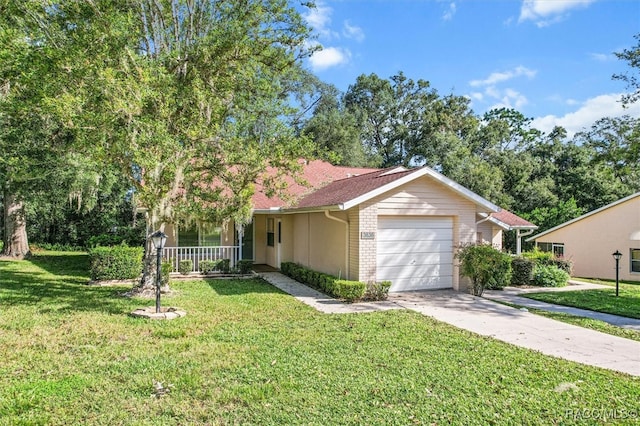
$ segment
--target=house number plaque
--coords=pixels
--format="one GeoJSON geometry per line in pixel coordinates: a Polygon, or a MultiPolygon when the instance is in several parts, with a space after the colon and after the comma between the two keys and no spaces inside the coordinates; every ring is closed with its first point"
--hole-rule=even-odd
{"type": "Polygon", "coordinates": [[[361,240],[374,240],[375,238],[375,232],[361,232],[361,240]]]}

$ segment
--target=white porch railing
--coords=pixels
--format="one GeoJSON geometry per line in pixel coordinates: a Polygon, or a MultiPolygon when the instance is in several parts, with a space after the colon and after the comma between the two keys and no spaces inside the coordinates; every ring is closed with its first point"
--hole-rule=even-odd
{"type": "Polygon", "coordinates": [[[163,248],[163,260],[171,262],[173,268],[172,272],[178,272],[179,265],[180,261],[188,259],[192,260],[193,267],[192,272],[199,271],[199,262],[205,260],[230,259],[230,267],[234,267],[239,259],[240,251],[240,246],[212,246],[208,247],[167,247],[163,248]]]}

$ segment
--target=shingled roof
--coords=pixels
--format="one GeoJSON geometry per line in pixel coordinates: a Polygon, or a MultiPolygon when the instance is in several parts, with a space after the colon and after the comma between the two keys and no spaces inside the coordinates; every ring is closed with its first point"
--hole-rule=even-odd
{"type": "Polygon", "coordinates": [[[501,210],[490,215],[491,221],[508,230],[515,229],[537,229],[538,227],[530,222],[505,209],[501,209],[501,210]]]}
{"type": "Polygon", "coordinates": [[[286,194],[287,201],[276,196],[272,197],[267,197],[261,184],[257,184],[255,193],[252,199],[254,206],[254,210],[266,210],[289,207],[293,206],[302,196],[312,193],[334,181],[364,174],[379,170],[379,169],[355,167],[335,166],[329,163],[319,160],[315,160],[311,161],[301,160],[303,167],[301,175],[302,179],[307,185],[302,185],[298,183],[291,177],[286,177],[285,181],[287,185],[286,194]]]}
{"type": "Polygon", "coordinates": [[[450,186],[453,190],[481,205],[497,211],[490,214],[489,220],[506,229],[537,229],[537,226],[507,210],[499,208],[488,201],[431,169],[427,167],[408,169],[401,167],[395,167],[380,169],[336,166],[320,160],[307,161],[303,162],[302,179],[308,184],[303,186],[290,177],[286,178],[287,187],[285,200],[278,197],[268,197],[264,194],[263,187],[258,184],[253,198],[254,210],[259,211],[286,209],[290,211],[341,206],[342,209],[347,204],[354,204],[364,197],[424,175],[429,175],[444,184],[450,186]]]}
{"type": "Polygon", "coordinates": [[[335,181],[311,193],[299,200],[294,208],[304,208],[328,206],[343,204],[410,174],[415,170],[407,170],[403,168],[389,168],[387,169],[377,170],[361,175],[351,177],[335,181]]]}

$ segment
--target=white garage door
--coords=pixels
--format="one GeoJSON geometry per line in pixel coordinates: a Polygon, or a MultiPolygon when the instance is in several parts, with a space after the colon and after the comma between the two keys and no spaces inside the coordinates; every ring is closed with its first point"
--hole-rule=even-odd
{"type": "Polygon", "coordinates": [[[429,289],[448,288],[452,287],[453,265],[453,224],[451,218],[441,217],[416,217],[410,218],[388,217],[378,217],[377,247],[377,281],[388,280],[392,282],[391,291],[403,291],[429,289]]]}

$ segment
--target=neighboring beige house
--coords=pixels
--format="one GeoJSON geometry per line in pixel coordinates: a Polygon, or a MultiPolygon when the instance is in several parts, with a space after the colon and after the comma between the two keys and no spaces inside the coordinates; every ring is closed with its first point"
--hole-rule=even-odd
{"type": "Polygon", "coordinates": [[[479,241],[501,248],[503,229],[528,229],[535,226],[502,209],[428,167],[416,168],[362,169],[334,166],[322,161],[305,162],[303,174],[310,186],[305,188],[290,181],[289,192],[295,199],[289,204],[279,199],[267,198],[258,190],[254,199],[253,222],[243,229],[234,231],[233,226],[215,228],[206,232],[176,230],[169,227],[165,230],[170,236],[169,244],[176,247],[165,248],[165,256],[175,259],[179,251],[198,257],[203,253],[219,257],[252,259],[255,264],[265,264],[277,268],[285,261],[296,262],[312,269],[348,279],[368,282],[387,280],[392,282],[391,291],[445,288],[461,289],[458,268],[454,259],[455,247],[479,241]]]}
{"type": "Polygon", "coordinates": [[[615,279],[615,261],[612,254],[617,251],[623,254],[619,264],[619,278],[623,280],[640,281],[640,192],[639,192],[598,209],[546,231],[532,237],[526,241],[535,240],[536,246],[545,251],[552,251],[559,256],[563,256],[573,262],[573,275],[579,277],[611,279],[615,279]]]}

